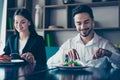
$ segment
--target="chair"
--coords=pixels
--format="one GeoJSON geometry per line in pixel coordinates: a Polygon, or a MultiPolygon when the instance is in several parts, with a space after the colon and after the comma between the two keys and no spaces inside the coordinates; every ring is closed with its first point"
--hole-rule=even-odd
{"type": "Polygon", "coordinates": [[[47,60],[52,56],[58,51],[59,47],[45,47],[46,51],[47,60]]]}

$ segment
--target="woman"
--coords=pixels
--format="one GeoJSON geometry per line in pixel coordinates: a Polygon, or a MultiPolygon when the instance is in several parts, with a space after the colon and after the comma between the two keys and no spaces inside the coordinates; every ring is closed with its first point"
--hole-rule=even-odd
{"type": "Polygon", "coordinates": [[[42,36],[39,36],[36,32],[34,28],[35,27],[32,20],[31,16],[28,11],[29,10],[23,9],[18,9],[14,14],[13,20],[14,19],[15,35],[11,36],[8,40],[4,49],[5,55],[10,55],[12,53],[18,53],[22,59],[23,57],[27,62],[32,63],[40,64],[41,66],[45,66],[46,64],[46,56],[45,47],[45,43],[42,36]]]}

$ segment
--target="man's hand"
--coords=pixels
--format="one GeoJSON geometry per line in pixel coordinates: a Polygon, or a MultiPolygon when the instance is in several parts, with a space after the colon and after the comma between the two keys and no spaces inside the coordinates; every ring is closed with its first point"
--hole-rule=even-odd
{"type": "Polygon", "coordinates": [[[80,60],[80,59],[79,55],[75,49],[69,49],[68,51],[67,49],[65,53],[69,56],[68,57],[69,59],[75,61],[73,60],[78,60],[76,59],[80,60]]]}
{"type": "Polygon", "coordinates": [[[99,50],[96,50],[93,56],[93,59],[96,59],[106,56],[110,57],[112,54],[113,53],[109,51],[101,48],[97,49],[99,50]]]}

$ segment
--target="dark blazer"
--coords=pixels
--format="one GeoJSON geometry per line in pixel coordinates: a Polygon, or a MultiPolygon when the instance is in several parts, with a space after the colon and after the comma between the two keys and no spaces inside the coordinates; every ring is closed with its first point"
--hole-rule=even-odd
{"type": "MultiPolygon", "coordinates": [[[[30,36],[24,48],[23,49],[22,53],[31,52],[34,56],[36,60],[37,64],[39,64],[41,66],[46,66],[46,57],[45,46],[45,42],[42,36],[36,35],[30,35],[30,36]]],[[[6,55],[10,55],[12,53],[19,53],[19,48],[18,50],[19,46],[19,36],[17,35],[13,35],[12,37],[11,35],[7,41],[6,45],[4,49],[4,51],[6,55]]]]}

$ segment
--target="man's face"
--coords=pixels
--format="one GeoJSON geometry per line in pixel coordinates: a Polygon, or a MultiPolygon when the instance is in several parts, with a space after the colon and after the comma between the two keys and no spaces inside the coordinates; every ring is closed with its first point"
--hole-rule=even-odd
{"type": "Polygon", "coordinates": [[[80,14],[76,14],[74,17],[74,20],[77,31],[81,33],[79,34],[84,37],[90,36],[88,35],[92,32],[93,28],[92,26],[93,24],[93,20],[89,15],[88,13],[78,13],[80,14]]]}

